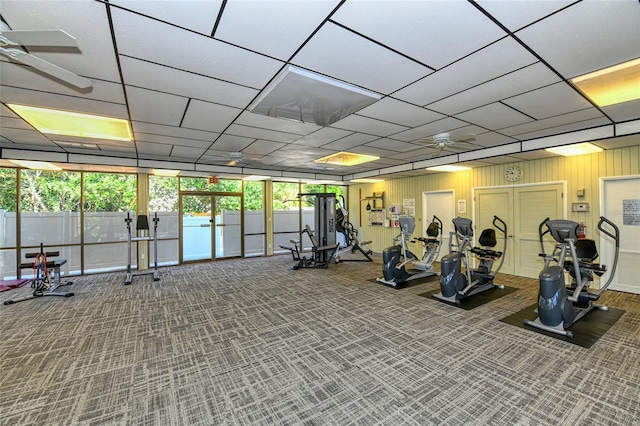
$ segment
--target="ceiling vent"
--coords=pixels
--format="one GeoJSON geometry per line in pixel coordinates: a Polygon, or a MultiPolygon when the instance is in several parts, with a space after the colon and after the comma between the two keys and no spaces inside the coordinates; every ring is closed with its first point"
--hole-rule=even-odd
{"type": "Polygon", "coordinates": [[[250,112],[267,116],[286,119],[323,126],[327,126],[375,102],[381,98],[379,94],[362,89],[288,64],[263,91],[249,107],[250,112]]]}

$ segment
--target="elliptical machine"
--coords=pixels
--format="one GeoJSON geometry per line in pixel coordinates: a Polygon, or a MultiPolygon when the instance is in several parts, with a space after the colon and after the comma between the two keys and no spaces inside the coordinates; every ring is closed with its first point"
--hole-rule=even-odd
{"type": "Polygon", "coordinates": [[[540,284],[537,307],[538,318],[533,321],[526,319],[525,324],[550,332],[573,338],[573,332],[568,329],[593,309],[608,311],[608,306],[594,304],[612,281],[616,270],[619,253],[619,228],[612,222],[601,216],[597,226],[600,231],[615,241],[615,251],[613,263],[608,280],[598,291],[589,292],[589,286],[593,281],[594,275],[600,277],[608,270],[606,265],[594,263],[598,256],[595,241],[591,239],[578,239],[578,222],[561,219],[555,220],[545,219],[539,226],[540,241],[542,252],[540,256],[545,258],[544,268],[539,275],[540,284]],[[545,254],[543,238],[549,232],[557,243],[551,254],[545,254]],[[573,281],[569,287],[565,286],[565,270],[573,281]],[[605,223],[613,229],[613,233],[602,227],[605,223]],[[546,224],[547,230],[543,232],[542,229],[546,224]],[[555,262],[555,266],[550,266],[551,262],[555,262]]]}
{"type": "Polygon", "coordinates": [[[497,245],[495,229],[490,228],[483,230],[477,242],[483,247],[470,247],[473,236],[472,221],[467,218],[458,217],[453,219],[455,237],[457,242],[457,251],[452,251],[452,240],[450,244],[450,253],[442,258],[440,262],[441,267],[440,292],[432,296],[449,303],[459,304],[465,299],[476,294],[495,288],[505,289],[503,285],[498,285],[493,282],[495,276],[502,266],[507,245],[507,224],[496,215],[491,224],[504,235],[504,244],[502,252],[492,249],[497,245]],[[470,253],[476,256],[481,262],[475,271],[470,266],[470,253]],[[492,271],[494,262],[500,258],[500,263],[496,269],[492,271]],[[462,273],[462,266],[463,262],[465,267],[465,273],[462,273]]]}
{"type": "Polygon", "coordinates": [[[415,219],[411,216],[403,215],[398,218],[401,231],[393,240],[394,245],[383,250],[383,278],[376,278],[377,282],[395,287],[408,281],[436,275],[440,275],[433,268],[433,263],[437,257],[442,243],[442,223],[438,217],[434,216],[426,231],[428,238],[419,237],[411,242],[420,241],[424,246],[424,252],[421,260],[407,248],[407,241],[409,237],[413,232],[415,227],[415,219]],[[413,266],[413,270],[409,271],[405,268],[410,262],[413,266]]]}

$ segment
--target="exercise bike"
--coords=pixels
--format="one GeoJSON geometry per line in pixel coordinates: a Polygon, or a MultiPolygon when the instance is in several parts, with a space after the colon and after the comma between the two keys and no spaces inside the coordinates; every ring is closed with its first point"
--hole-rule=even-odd
{"type": "Polygon", "coordinates": [[[595,241],[591,239],[578,239],[578,222],[561,219],[555,220],[545,219],[539,226],[540,241],[542,252],[539,256],[544,257],[544,268],[539,275],[540,284],[536,311],[539,316],[534,320],[525,320],[524,324],[571,338],[574,334],[569,328],[593,309],[608,311],[608,306],[593,304],[608,287],[613,279],[617,265],[619,253],[619,229],[614,223],[601,216],[597,226],[600,231],[615,241],[615,251],[613,263],[608,280],[599,290],[590,292],[589,288],[595,276],[601,277],[607,270],[607,266],[593,262],[598,258],[595,241]],[[543,236],[549,233],[557,243],[551,254],[545,254],[543,236]],[[571,285],[566,288],[565,281],[565,270],[572,279],[571,285]],[[604,228],[605,223],[613,229],[613,233],[604,228]],[[548,227],[546,231],[542,231],[544,226],[548,227]],[[556,264],[551,266],[552,261],[556,264]]]}
{"type": "Polygon", "coordinates": [[[497,244],[495,229],[489,228],[483,230],[477,242],[483,247],[471,247],[473,235],[472,223],[471,219],[459,217],[453,219],[454,231],[450,243],[450,253],[441,259],[440,293],[433,294],[433,297],[446,302],[458,304],[471,296],[496,288],[504,289],[504,285],[494,284],[494,277],[503,265],[507,244],[507,224],[496,215],[491,224],[502,233],[504,237],[503,251],[495,251],[494,248],[497,244]],[[470,254],[476,256],[480,262],[478,268],[474,270],[470,267],[470,254]],[[457,251],[452,251],[453,240],[454,235],[457,243],[457,251]],[[493,271],[494,261],[501,259],[498,267],[493,271]],[[462,272],[462,264],[464,264],[465,272],[462,272]]]}
{"type": "Polygon", "coordinates": [[[411,216],[403,215],[398,218],[401,231],[393,240],[394,245],[383,250],[383,278],[376,278],[377,282],[391,286],[395,288],[408,281],[439,275],[433,268],[433,263],[438,256],[442,241],[442,222],[435,215],[426,231],[428,238],[418,237],[411,242],[421,242],[424,246],[424,251],[421,260],[407,248],[407,241],[415,227],[415,219],[411,216]],[[412,266],[412,270],[405,269],[408,264],[412,266]]]}

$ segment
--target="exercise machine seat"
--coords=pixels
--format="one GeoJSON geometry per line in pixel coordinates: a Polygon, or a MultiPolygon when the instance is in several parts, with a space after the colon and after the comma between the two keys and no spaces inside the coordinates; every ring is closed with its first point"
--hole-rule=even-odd
{"type": "Polygon", "coordinates": [[[503,253],[492,249],[497,243],[495,230],[491,228],[487,228],[489,229],[484,229],[479,237],[478,242],[483,247],[473,247],[470,251],[475,254],[482,258],[486,258],[497,259],[501,257],[503,253]]]}
{"type": "Polygon", "coordinates": [[[137,216],[136,225],[136,230],[149,230],[149,226],[148,217],[147,215],[139,215],[137,216]]]}

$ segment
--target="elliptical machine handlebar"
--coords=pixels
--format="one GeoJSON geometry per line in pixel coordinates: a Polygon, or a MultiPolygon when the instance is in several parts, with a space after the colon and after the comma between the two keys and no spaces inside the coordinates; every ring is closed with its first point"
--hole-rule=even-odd
{"type": "Polygon", "coordinates": [[[505,222],[500,218],[496,215],[495,215],[492,223],[494,227],[503,233],[504,237],[503,255],[500,258],[500,262],[498,266],[495,271],[497,273],[502,267],[506,256],[507,242],[508,237],[507,230],[507,226],[505,222]]]}
{"type": "Polygon", "coordinates": [[[551,231],[548,228],[547,230],[543,232],[543,229],[545,225],[550,219],[550,217],[546,217],[539,225],[538,232],[539,230],[539,239],[540,243],[541,251],[539,254],[540,257],[546,257],[546,254],[544,246],[544,242],[543,237],[551,231]]]}
{"type": "Polygon", "coordinates": [[[601,216],[597,226],[600,231],[611,238],[613,238],[615,242],[614,258],[612,266],[610,270],[610,274],[606,283],[598,290],[595,293],[599,295],[606,290],[612,281],[616,271],[618,260],[619,255],[620,237],[620,232],[618,227],[612,222],[603,216],[601,216]],[[614,233],[609,232],[608,230],[603,227],[605,223],[613,228],[614,233]]]}
{"type": "Polygon", "coordinates": [[[495,228],[499,230],[504,234],[505,238],[507,237],[507,226],[505,222],[500,218],[494,214],[494,218],[492,223],[495,228]]]}

